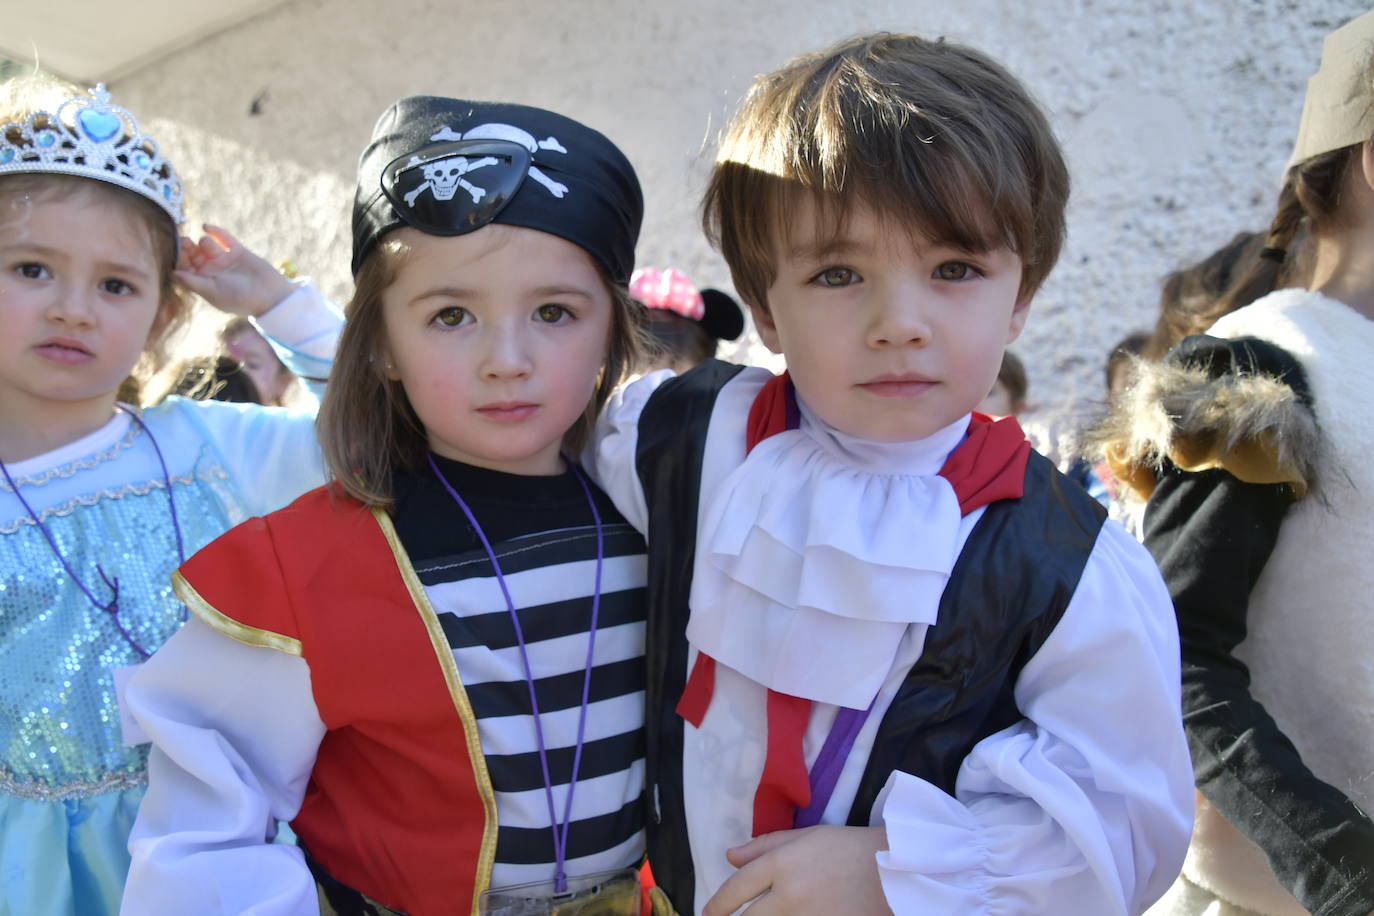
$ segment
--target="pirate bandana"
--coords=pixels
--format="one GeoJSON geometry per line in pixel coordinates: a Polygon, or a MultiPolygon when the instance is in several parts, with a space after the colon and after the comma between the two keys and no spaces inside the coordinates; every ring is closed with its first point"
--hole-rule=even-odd
{"type": "Polygon", "coordinates": [[[628,283],[643,211],[642,193],[632,166],[616,146],[602,134],[557,113],[520,105],[471,101],[417,95],[396,101],[381,117],[361,158],[353,212],[353,273],[385,232],[407,225],[429,234],[448,236],[474,231],[491,222],[543,231],[572,242],[587,251],[620,286],[628,283]]]}

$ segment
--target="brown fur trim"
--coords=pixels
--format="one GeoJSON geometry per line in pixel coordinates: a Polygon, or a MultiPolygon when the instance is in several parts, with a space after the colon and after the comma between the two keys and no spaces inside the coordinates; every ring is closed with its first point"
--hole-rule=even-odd
{"type": "Polygon", "coordinates": [[[1136,360],[1134,383],[1118,400],[1109,416],[1085,435],[1089,451],[1105,458],[1119,478],[1142,499],[1148,498],[1165,457],[1188,472],[1221,467],[1247,483],[1288,483],[1299,499],[1314,485],[1322,441],[1314,414],[1285,383],[1269,376],[1256,374],[1230,374],[1213,379],[1201,368],[1136,360]]]}

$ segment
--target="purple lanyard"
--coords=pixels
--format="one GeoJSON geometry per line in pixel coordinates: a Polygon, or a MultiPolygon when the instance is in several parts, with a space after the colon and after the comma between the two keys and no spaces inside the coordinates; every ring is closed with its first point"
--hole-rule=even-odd
{"type": "Polygon", "coordinates": [[[467,504],[440,471],[431,452],[427,456],[428,464],[438,480],[460,508],[477,534],[488,556],[506,603],[515,631],[528,688],[553,839],[555,858],[554,891],[560,894],[567,892],[567,877],[565,869],[568,830],[571,822],[571,810],[583,746],[600,601],[604,551],[604,537],[602,520],[587,482],[576,466],[564,456],[564,461],[583,489],[594,520],[597,537],[597,562],[586,660],[575,750],[561,828],[556,814],[547,756],[533,678],[523,633],[515,606],[495,553],[485,533],[467,504]]]}
{"type": "Polygon", "coordinates": [[[858,735],[872,709],[872,702],[868,708],[861,710],[844,707],[840,708],[819,754],[810,771],[811,800],[807,807],[798,809],[794,818],[794,828],[803,828],[818,824],[832,795],[840,773],[858,735]]]}
{"type": "MultiPolygon", "coordinates": [[[[109,614],[116,628],[126,642],[145,659],[152,654],[137,642],[121,622],[119,614],[119,576],[108,576],[102,566],[96,563],[96,571],[110,592],[110,600],[102,604],[87,585],[83,583],[61,551],[54,537],[43,524],[40,517],[21,493],[4,462],[0,460],[0,472],[22,505],[44,536],[66,573],[96,608],[109,614]]],[[[136,413],[116,404],[117,409],[123,410],[148,438],[156,454],[163,474],[180,564],[184,564],[186,559],[182,534],[180,529],[171,480],[165,459],[152,432],[136,413]]],[[[181,622],[187,620],[187,607],[182,605],[181,622]]]]}

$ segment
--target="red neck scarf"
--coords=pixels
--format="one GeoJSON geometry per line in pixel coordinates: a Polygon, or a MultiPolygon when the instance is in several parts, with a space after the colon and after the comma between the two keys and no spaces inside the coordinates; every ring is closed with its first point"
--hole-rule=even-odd
{"type": "MultiPolygon", "coordinates": [[[[952,485],[963,515],[996,501],[1021,498],[1030,446],[1014,417],[995,420],[974,412],[965,440],[955,450],[938,473],[952,485]]],[[[802,748],[813,702],[769,689],[767,699],[767,749],[763,773],[754,798],[753,836],[792,828],[797,810],[811,804],[811,788],[802,748]]],[[[799,420],[794,390],[786,373],[767,381],[753,403],[747,420],[746,445],[750,451],[762,440],[797,426],[799,420]]],[[[712,699],[716,660],[700,652],[676,709],[678,714],[695,727],[700,727],[712,699]]]]}

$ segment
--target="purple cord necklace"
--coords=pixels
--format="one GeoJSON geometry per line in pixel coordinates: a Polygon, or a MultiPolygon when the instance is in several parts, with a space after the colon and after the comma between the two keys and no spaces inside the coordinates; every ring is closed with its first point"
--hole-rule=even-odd
{"type": "Polygon", "coordinates": [[[430,468],[444,488],[458,505],[477,534],[487,554],[508,609],[519,647],[530,699],[543,781],[553,837],[555,860],[554,891],[559,894],[567,893],[567,879],[565,863],[573,797],[578,775],[584,739],[600,601],[604,553],[604,535],[602,521],[590,489],[582,473],[566,455],[563,459],[581,486],[593,516],[597,538],[597,560],[588,644],[575,750],[561,828],[556,813],[548,762],[532,672],[517,611],[495,553],[485,533],[470,508],[441,472],[431,452],[427,457],[430,468]]]}
{"type": "MultiPolygon", "coordinates": [[[[54,537],[42,522],[39,516],[25,498],[10,474],[4,462],[0,460],[0,471],[13,492],[45,538],[65,571],[95,607],[109,614],[116,628],[126,642],[145,659],[152,654],[135,640],[119,619],[119,576],[108,576],[100,565],[96,563],[96,570],[110,593],[109,601],[102,604],[88,586],[83,583],[61,551],[54,537]]],[[[185,563],[184,545],[177,514],[170,476],[165,459],[152,432],[138,415],[120,405],[115,406],[124,411],[148,438],[156,454],[163,473],[180,563],[185,563]]],[[[186,621],[187,610],[182,606],[181,621],[186,621]]]]}

